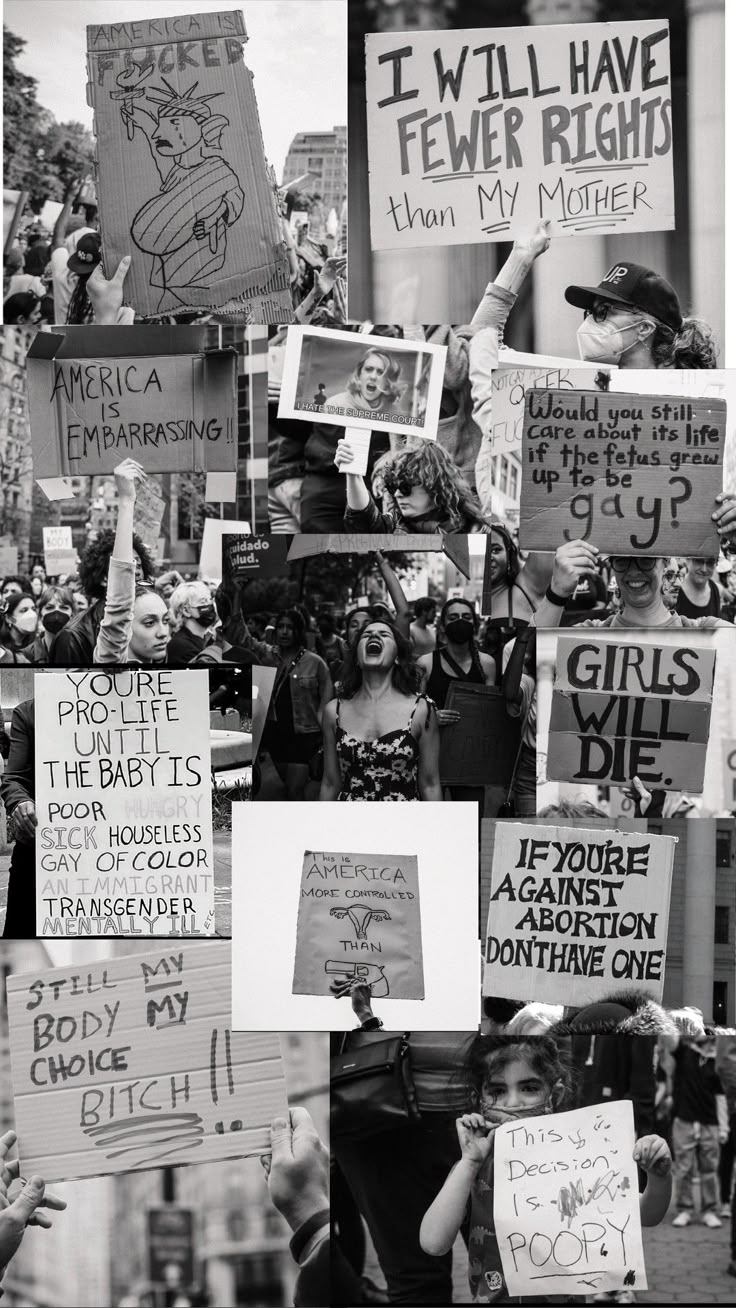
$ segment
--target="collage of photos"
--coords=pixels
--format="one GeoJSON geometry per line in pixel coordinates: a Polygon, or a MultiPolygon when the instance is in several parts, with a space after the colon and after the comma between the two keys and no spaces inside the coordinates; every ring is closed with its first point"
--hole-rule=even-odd
{"type": "Polygon", "coordinates": [[[241,0],[3,0],[4,275],[0,378],[0,1291],[8,1308],[302,1308],[372,1304],[736,1303],[736,391],[729,157],[736,137],[725,72],[736,49],[736,16],[724,0],[241,0]]]}

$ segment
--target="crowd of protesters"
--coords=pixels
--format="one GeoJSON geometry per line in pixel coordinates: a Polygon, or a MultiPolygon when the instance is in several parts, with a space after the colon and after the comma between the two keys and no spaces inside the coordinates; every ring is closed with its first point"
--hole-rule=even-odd
{"type": "MultiPolygon", "coordinates": [[[[123,304],[125,278],[131,262],[127,255],[106,279],[103,269],[103,253],[96,205],[79,203],[80,181],[75,181],[68,189],[60,212],[51,233],[37,219],[22,227],[4,256],[3,324],[25,327],[59,324],[131,325],[140,317],[133,306],[123,304]]],[[[293,208],[300,198],[287,190],[279,193],[281,227],[288,263],[295,322],[343,323],[346,311],[345,224],[333,209],[328,212],[319,194],[312,197],[300,223],[293,208]]],[[[217,313],[179,313],[169,316],[172,323],[218,321],[217,313]]]]}

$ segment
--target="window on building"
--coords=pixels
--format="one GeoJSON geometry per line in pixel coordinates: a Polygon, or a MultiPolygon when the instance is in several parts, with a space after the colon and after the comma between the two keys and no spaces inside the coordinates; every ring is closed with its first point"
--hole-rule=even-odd
{"type": "Polygon", "coordinates": [[[730,830],[724,829],[718,829],[716,833],[716,866],[719,868],[729,868],[732,863],[731,836],[730,830]]]}
{"type": "Polygon", "coordinates": [[[713,1018],[714,1024],[724,1026],[728,1025],[728,981],[714,981],[713,986],[713,1018]]]}
{"type": "Polygon", "coordinates": [[[508,491],[509,496],[514,500],[519,499],[519,468],[511,462],[509,466],[508,491]]]}
{"type": "Polygon", "coordinates": [[[715,907],[714,926],[714,943],[725,945],[729,944],[730,915],[728,906],[718,905],[715,907]]]}

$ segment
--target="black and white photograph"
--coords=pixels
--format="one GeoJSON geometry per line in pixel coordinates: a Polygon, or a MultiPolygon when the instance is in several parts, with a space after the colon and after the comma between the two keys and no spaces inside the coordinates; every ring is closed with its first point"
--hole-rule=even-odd
{"type": "Polygon", "coordinates": [[[278,414],[279,418],[292,419],[316,414],[319,421],[350,429],[404,430],[406,435],[435,439],[443,384],[446,350],[441,346],[396,339],[391,341],[366,334],[358,336],[329,328],[300,327],[287,330],[278,414]]]}

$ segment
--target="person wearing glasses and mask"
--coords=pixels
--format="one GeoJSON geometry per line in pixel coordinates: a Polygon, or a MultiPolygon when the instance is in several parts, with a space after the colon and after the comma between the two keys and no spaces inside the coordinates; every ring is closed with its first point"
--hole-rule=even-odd
{"type": "Polygon", "coordinates": [[[597,287],[568,286],[564,292],[567,302],[584,311],[584,320],[577,330],[578,347],[581,359],[626,369],[715,369],[718,352],[709,325],[696,317],[684,317],[677,294],[669,282],[652,270],[637,264],[622,261],[613,264],[597,287]]]}
{"type": "MultiPolygon", "coordinates": [[[[671,603],[678,570],[669,558],[646,556],[611,556],[609,562],[618,587],[620,602],[618,611],[603,619],[588,619],[576,624],[577,627],[682,628],[711,629],[733,625],[711,615],[691,617],[674,610],[671,603]]],[[[552,580],[534,618],[534,625],[541,627],[559,627],[567,603],[581,579],[596,572],[601,558],[598,550],[588,542],[577,539],[562,546],[556,551],[552,580]]]]}
{"type": "Polygon", "coordinates": [[[146,474],[136,461],[127,458],[114,471],[118,501],[118,513],[113,551],[110,559],[103,613],[94,650],[93,664],[113,664],[132,663],[148,665],[164,665],[169,641],[169,612],[166,603],[150,583],[144,583],[138,569],[134,546],[133,524],[137,485],[146,479],[146,474]]]}

